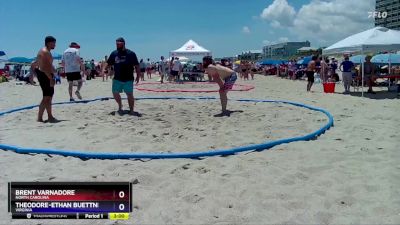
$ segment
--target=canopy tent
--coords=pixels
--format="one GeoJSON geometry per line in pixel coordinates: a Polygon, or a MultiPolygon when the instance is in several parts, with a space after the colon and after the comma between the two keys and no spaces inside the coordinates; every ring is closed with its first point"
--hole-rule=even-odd
{"type": "Polygon", "coordinates": [[[297,50],[298,52],[305,51],[317,51],[318,49],[319,48],[311,47],[302,47],[297,50]]]}
{"type": "Polygon", "coordinates": [[[372,57],[371,62],[379,64],[385,64],[400,65],[400,54],[379,54],[372,57]]]}
{"type": "MultiPolygon", "coordinates": [[[[322,50],[323,55],[327,55],[349,53],[373,53],[385,51],[392,52],[400,50],[400,31],[390,29],[382,27],[377,27],[352,35],[322,50]]],[[[364,70],[362,70],[362,81],[364,81],[364,70]]],[[[364,85],[362,85],[362,97],[364,94],[364,85]]]]}
{"type": "Polygon", "coordinates": [[[352,35],[322,50],[323,55],[328,55],[350,53],[354,52],[359,53],[364,53],[386,51],[396,51],[400,50],[400,31],[390,29],[382,27],[377,27],[352,35]]]}
{"type": "Polygon", "coordinates": [[[190,40],[187,42],[181,47],[180,48],[170,52],[170,56],[175,56],[173,57],[180,56],[210,56],[212,55],[210,51],[197,44],[195,41],[191,40],[190,40]]]}

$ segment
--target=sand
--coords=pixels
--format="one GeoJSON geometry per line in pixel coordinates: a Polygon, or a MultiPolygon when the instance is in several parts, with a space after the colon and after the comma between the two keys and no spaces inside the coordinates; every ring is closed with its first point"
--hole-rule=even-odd
{"type": "MultiPolygon", "coordinates": [[[[338,94],[324,94],[320,84],[313,87],[314,93],[305,93],[306,83],[272,77],[256,76],[255,81],[239,81],[239,83],[255,85],[256,89],[246,92],[231,92],[229,98],[252,98],[296,101],[324,108],[331,112],[335,119],[335,126],[316,140],[277,146],[267,151],[242,153],[234,156],[205,158],[201,160],[182,159],[164,160],[83,160],[77,158],[45,155],[23,155],[0,150],[0,198],[4,204],[0,204],[0,224],[216,224],[400,224],[400,116],[400,100],[395,93],[379,92],[361,99],[360,94],[342,95],[343,87],[336,87],[338,94]],[[12,181],[135,181],[133,188],[133,200],[134,210],[129,221],[52,221],[48,220],[22,221],[12,221],[7,211],[7,182],[12,181]]],[[[218,118],[212,117],[220,111],[219,101],[138,100],[136,110],[144,114],[141,118],[109,114],[117,109],[113,100],[79,105],[54,106],[54,114],[63,122],[55,124],[40,124],[36,122],[36,109],[0,117],[0,142],[28,147],[42,147],[91,151],[138,152],[185,152],[232,147],[299,135],[316,130],[327,121],[323,114],[291,106],[278,104],[229,102],[229,109],[244,111],[233,113],[230,117],[218,118]]],[[[0,84],[0,111],[38,103],[41,97],[40,88],[11,82],[0,84]]],[[[89,99],[101,96],[110,96],[111,83],[97,79],[86,82],[81,92],[84,98],[89,99]]],[[[137,91],[135,96],[216,96],[218,93],[150,93],[137,91]]],[[[66,81],[56,87],[55,101],[68,101],[66,81]]]]}

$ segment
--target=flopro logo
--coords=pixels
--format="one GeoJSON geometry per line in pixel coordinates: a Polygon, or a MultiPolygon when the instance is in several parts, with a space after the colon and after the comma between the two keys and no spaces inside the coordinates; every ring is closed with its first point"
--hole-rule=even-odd
{"type": "Polygon", "coordinates": [[[368,18],[375,18],[373,19],[377,18],[382,19],[387,18],[388,14],[386,11],[382,12],[374,11],[372,12],[368,12],[368,18]]]}

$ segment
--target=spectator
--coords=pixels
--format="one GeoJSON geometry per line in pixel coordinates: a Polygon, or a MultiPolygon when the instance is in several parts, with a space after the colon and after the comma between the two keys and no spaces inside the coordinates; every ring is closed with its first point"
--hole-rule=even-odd
{"type": "Polygon", "coordinates": [[[182,66],[181,62],[180,62],[178,57],[176,57],[173,63],[171,74],[175,79],[175,81],[178,81],[179,79],[180,74],[182,71],[182,66]]]}
{"type": "Polygon", "coordinates": [[[341,64],[339,68],[342,73],[342,78],[344,85],[345,90],[344,94],[346,94],[350,93],[350,89],[352,80],[352,71],[354,68],[354,63],[349,60],[349,56],[345,56],[345,58],[343,62],[341,64]]]}
{"type": "Polygon", "coordinates": [[[146,64],[143,60],[144,59],[141,59],[139,64],[141,75],[140,79],[142,80],[140,81],[146,81],[144,80],[144,76],[146,69],[147,65],[146,64]]]}
{"type": "Polygon", "coordinates": [[[377,93],[373,91],[372,87],[374,78],[376,71],[375,66],[372,64],[371,59],[373,57],[369,56],[367,56],[366,55],[364,64],[361,64],[361,69],[360,68],[361,74],[363,70],[362,69],[364,69],[364,81],[365,79],[369,88],[368,91],[368,93],[375,94],[377,93]]]}
{"type": "Polygon", "coordinates": [[[148,79],[151,79],[152,69],[152,65],[149,58],[147,58],[146,68],[147,76],[148,79]]]}
{"type": "Polygon", "coordinates": [[[327,58],[323,59],[324,58],[320,57],[321,65],[321,74],[320,72],[322,82],[324,83],[327,82],[329,75],[329,64],[328,66],[329,60],[327,58]]]}
{"type": "Polygon", "coordinates": [[[90,62],[89,67],[90,65],[90,77],[93,79],[95,79],[96,73],[96,67],[94,61],[94,60],[93,58],[90,62]]]}

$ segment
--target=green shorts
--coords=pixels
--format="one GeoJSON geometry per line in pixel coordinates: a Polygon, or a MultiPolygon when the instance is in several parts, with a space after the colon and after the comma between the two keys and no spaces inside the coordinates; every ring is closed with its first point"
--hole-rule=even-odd
{"type": "Polygon", "coordinates": [[[134,85],[133,86],[133,81],[128,81],[124,82],[113,79],[112,86],[112,93],[119,93],[123,92],[128,93],[133,93],[133,89],[134,85]]]}

